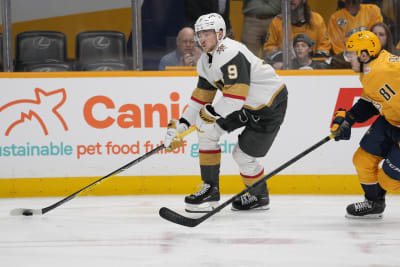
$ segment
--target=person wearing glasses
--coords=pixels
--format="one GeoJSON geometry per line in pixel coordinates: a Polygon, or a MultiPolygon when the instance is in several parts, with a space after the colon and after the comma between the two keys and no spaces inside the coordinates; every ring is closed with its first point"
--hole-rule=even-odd
{"type": "Polygon", "coordinates": [[[176,41],[177,48],[173,51],[167,54],[161,58],[159,65],[159,70],[165,70],[166,66],[196,66],[197,62],[200,57],[202,52],[200,48],[196,44],[194,37],[194,30],[189,27],[183,27],[178,34],[176,41]]]}

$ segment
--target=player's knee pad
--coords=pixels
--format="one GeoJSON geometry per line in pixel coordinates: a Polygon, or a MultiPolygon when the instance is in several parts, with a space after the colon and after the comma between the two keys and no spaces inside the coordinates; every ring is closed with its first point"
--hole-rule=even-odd
{"type": "Polygon", "coordinates": [[[372,184],[377,182],[378,180],[378,167],[379,163],[382,159],[382,157],[376,156],[369,153],[360,147],[359,147],[355,153],[353,157],[353,163],[355,167],[359,177],[360,182],[366,184],[372,184]]]}
{"type": "Polygon", "coordinates": [[[398,180],[393,179],[390,177],[380,168],[378,172],[378,180],[381,187],[387,191],[392,192],[400,192],[400,181],[398,180]]]}
{"type": "Polygon", "coordinates": [[[240,173],[246,175],[251,176],[256,175],[263,171],[263,167],[259,164],[255,157],[252,157],[243,152],[240,148],[238,144],[234,147],[232,154],[232,157],[239,167],[240,173]]]}

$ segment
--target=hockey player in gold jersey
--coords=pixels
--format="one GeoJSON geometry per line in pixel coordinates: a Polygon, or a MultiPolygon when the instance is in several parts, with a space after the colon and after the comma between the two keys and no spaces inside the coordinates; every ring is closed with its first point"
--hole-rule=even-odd
{"type": "MultiPolygon", "coordinates": [[[[256,159],[266,155],[278,132],[285,115],[287,103],[287,90],[283,82],[270,65],[266,64],[249,50],[245,45],[226,37],[226,27],[223,18],[214,12],[199,17],[195,24],[196,39],[203,49],[203,53],[197,64],[197,71],[199,75],[197,86],[193,91],[188,107],[181,117],[179,121],[171,123],[167,132],[164,144],[172,150],[180,145],[179,140],[175,140],[176,134],[185,130],[191,125],[195,124],[198,129],[200,171],[203,184],[199,191],[185,198],[187,212],[207,212],[217,205],[220,199],[219,182],[219,175],[221,158],[220,137],[237,129],[242,128],[238,141],[232,152],[232,157],[237,164],[244,184],[250,186],[263,177],[264,168],[256,159]],[[222,93],[221,97],[215,98],[218,89],[222,93]]],[[[232,210],[269,209],[269,194],[265,183],[261,183],[246,194],[232,202],[232,210]]]]}
{"type": "Polygon", "coordinates": [[[375,115],[380,115],[368,130],[360,142],[360,146],[354,154],[353,160],[362,188],[365,193],[365,201],[351,204],[347,208],[347,217],[358,218],[381,218],[385,208],[385,191],[400,192],[400,70],[400,58],[382,49],[377,36],[369,31],[360,31],[350,36],[346,42],[345,59],[351,63],[353,70],[360,73],[360,80],[363,86],[363,92],[361,97],[352,107],[349,111],[339,109],[336,113],[332,125],[331,132],[337,133],[336,140],[350,139],[351,127],[355,122],[363,122],[375,115]]]}

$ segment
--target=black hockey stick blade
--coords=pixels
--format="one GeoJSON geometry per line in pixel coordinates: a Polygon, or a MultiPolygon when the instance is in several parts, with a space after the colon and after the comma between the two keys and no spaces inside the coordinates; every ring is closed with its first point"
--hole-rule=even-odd
{"type": "Polygon", "coordinates": [[[194,227],[198,225],[221,210],[235,200],[238,197],[246,193],[251,189],[270,178],[297,161],[314,150],[327,142],[336,136],[336,134],[332,134],[327,136],[312,146],[280,166],[278,168],[266,175],[255,183],[229,199],[211,211],[202,216],[198,218],[192,218],[184,216],[163,206],[159,211],[159,215],[163,218],[173,223],[189,227],[194,227]]]}
{"type": "Polygon", "coordinates": [[[172,222],[178,224],[189,227],[194,227],[201,223],[203,221],[198,219],[186,217],[172,210],[165,207],[162,207],[159,211],[159,215],[163,218],[172,222]]]}
{"type": "MultiPolygon", "coordinates": [[[[10,211],[10,215],[15,216],[20,216],[22,215],[27,216],[38,215],[42,215],[73,199],[79,194],[98,184],[102,181],[108,178],[116,175],[139,163],[145,159],[155,154],[165,148],[164,143],[138,158],[126,164],[118,169],[95,181],[81,189],[70,195],[55,203],[51,205],[41,209],[37,209],[17,208],[10,211]]],[[[182,138],[186,136],[196,130],[195,126],[176,136],[178,138],[182,138]]]]}

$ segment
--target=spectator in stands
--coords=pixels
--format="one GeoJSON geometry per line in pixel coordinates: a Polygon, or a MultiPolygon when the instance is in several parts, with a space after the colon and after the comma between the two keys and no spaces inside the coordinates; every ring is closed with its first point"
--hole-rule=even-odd
{"type": "Polygon", "coordinates": [[[202,15],[212,13],[217,13],[221,15],[224,19],[226,23],[227,31],[227,37],[234,39],[234,33],[230,21],[230,0],[184,0],[184,8],[185,26],[188,27],[194,28],[194,24],[198,18],[202,15]]]}
{"type": "MultiPolygon", "coordinates": [[[[300,33],[306,33],[315,43],[313,54],[314,57],[327,57],[331,48],[330,42],[327,36],[326,25],[321,15],[311,11],[306,0],[291,0],[290,4],[291,14],[291,32],[292,38],[300,33]]],[[[281,57],[282,29],[282,16],[277,16],[272,21],[268,33],[267,41],[264,45],[264,52],[266,56],[264,56],[268,63],[281,61],[281,57]]]]}
{"type": "Polygon", "coordinates": [[[380,42],[381,46],[381,48],[386,50],[392,54],[398,54],[398,52],[394,46],[393,42],[392,35],[389,28],[386,24],[382,22],[378,22],[371,27],[370,31],[374,33],[378,38],[380,42]]]}
{"type": "Polygon", "coordinates": [[[176,40],[176,44],[177,48],[173,51],[166,55],[161,58],[159,66],[159,70],[165,70],[165,66],[196,66],[198,60],[202,53],[201,49],[197,47],[194,38],[194,30],[189,27],[184,27],[178,34],[176,40]]]}
{"type": "Polygon", "coordinates": [[[296,35],[293,41],[293,47],[295,55],[295,59],[292,59],[291,66],[292,69],[327,69],[328,65],[323,61],[317,60],[313,60],[312,57],[314,43],[308,35],[302,33],[297,35],[296,35]]]}
{"type": "Polygon", "coordinates": [[[328,32],[330,41],[331,41],[333,53],[336,54],[340,54],[344,50],[346,39],[352,34],[358,31],[362,30],[366,30],[370,28],[374,24],[378,22],[382,22],[383,20],[380,9],[376,5],[366,4],[360,4],[360,0],[345,0],[345,8],[340,9],[333,13],[330,18],[328,24],[328,32]]]}
{"type": "Polygon", "coordinates": [[[383,0],[362,0],[362,3],[365,4],[374,4],[378,6],[380,8],[382,17],[383,17],[383,21],[388,27],[390,31],[394,42],[393,43],[398,40],[393,39],[396,38],[394,37],[398,38],[399,33],[398,31],[396,36],[395,32],[396,28],[393,20],[383,12],[383,0]]]}
{"type": "Polygon", "coordinates": [[[255,55],[259,55],[266,40],[266,36],[271,22],[273,18],[281,12],[281,4],[282,0],[272,0],[268,1],[262,0],[243,0],[243,5],[242,12],[244,16],[242,32],[241,38],[241,42],[245,44],[255,55]]]}
{"type": "MultiPolygon", "coordinates": [[[[291,61],[290,65],[291,69],[301,69],[305,70],[320,69],[326,69],[330,67],[323,61],[317,60],[313,60],[312,56],[313,52],[313,47],[315,43],[308,35],[301,33],[296,35],[293,41],[293,48],[295,56],[291,61]]],[[[276,69],[280,69],[284,66],[282,62],[277,62],[272,65],[276,69]]]]}

